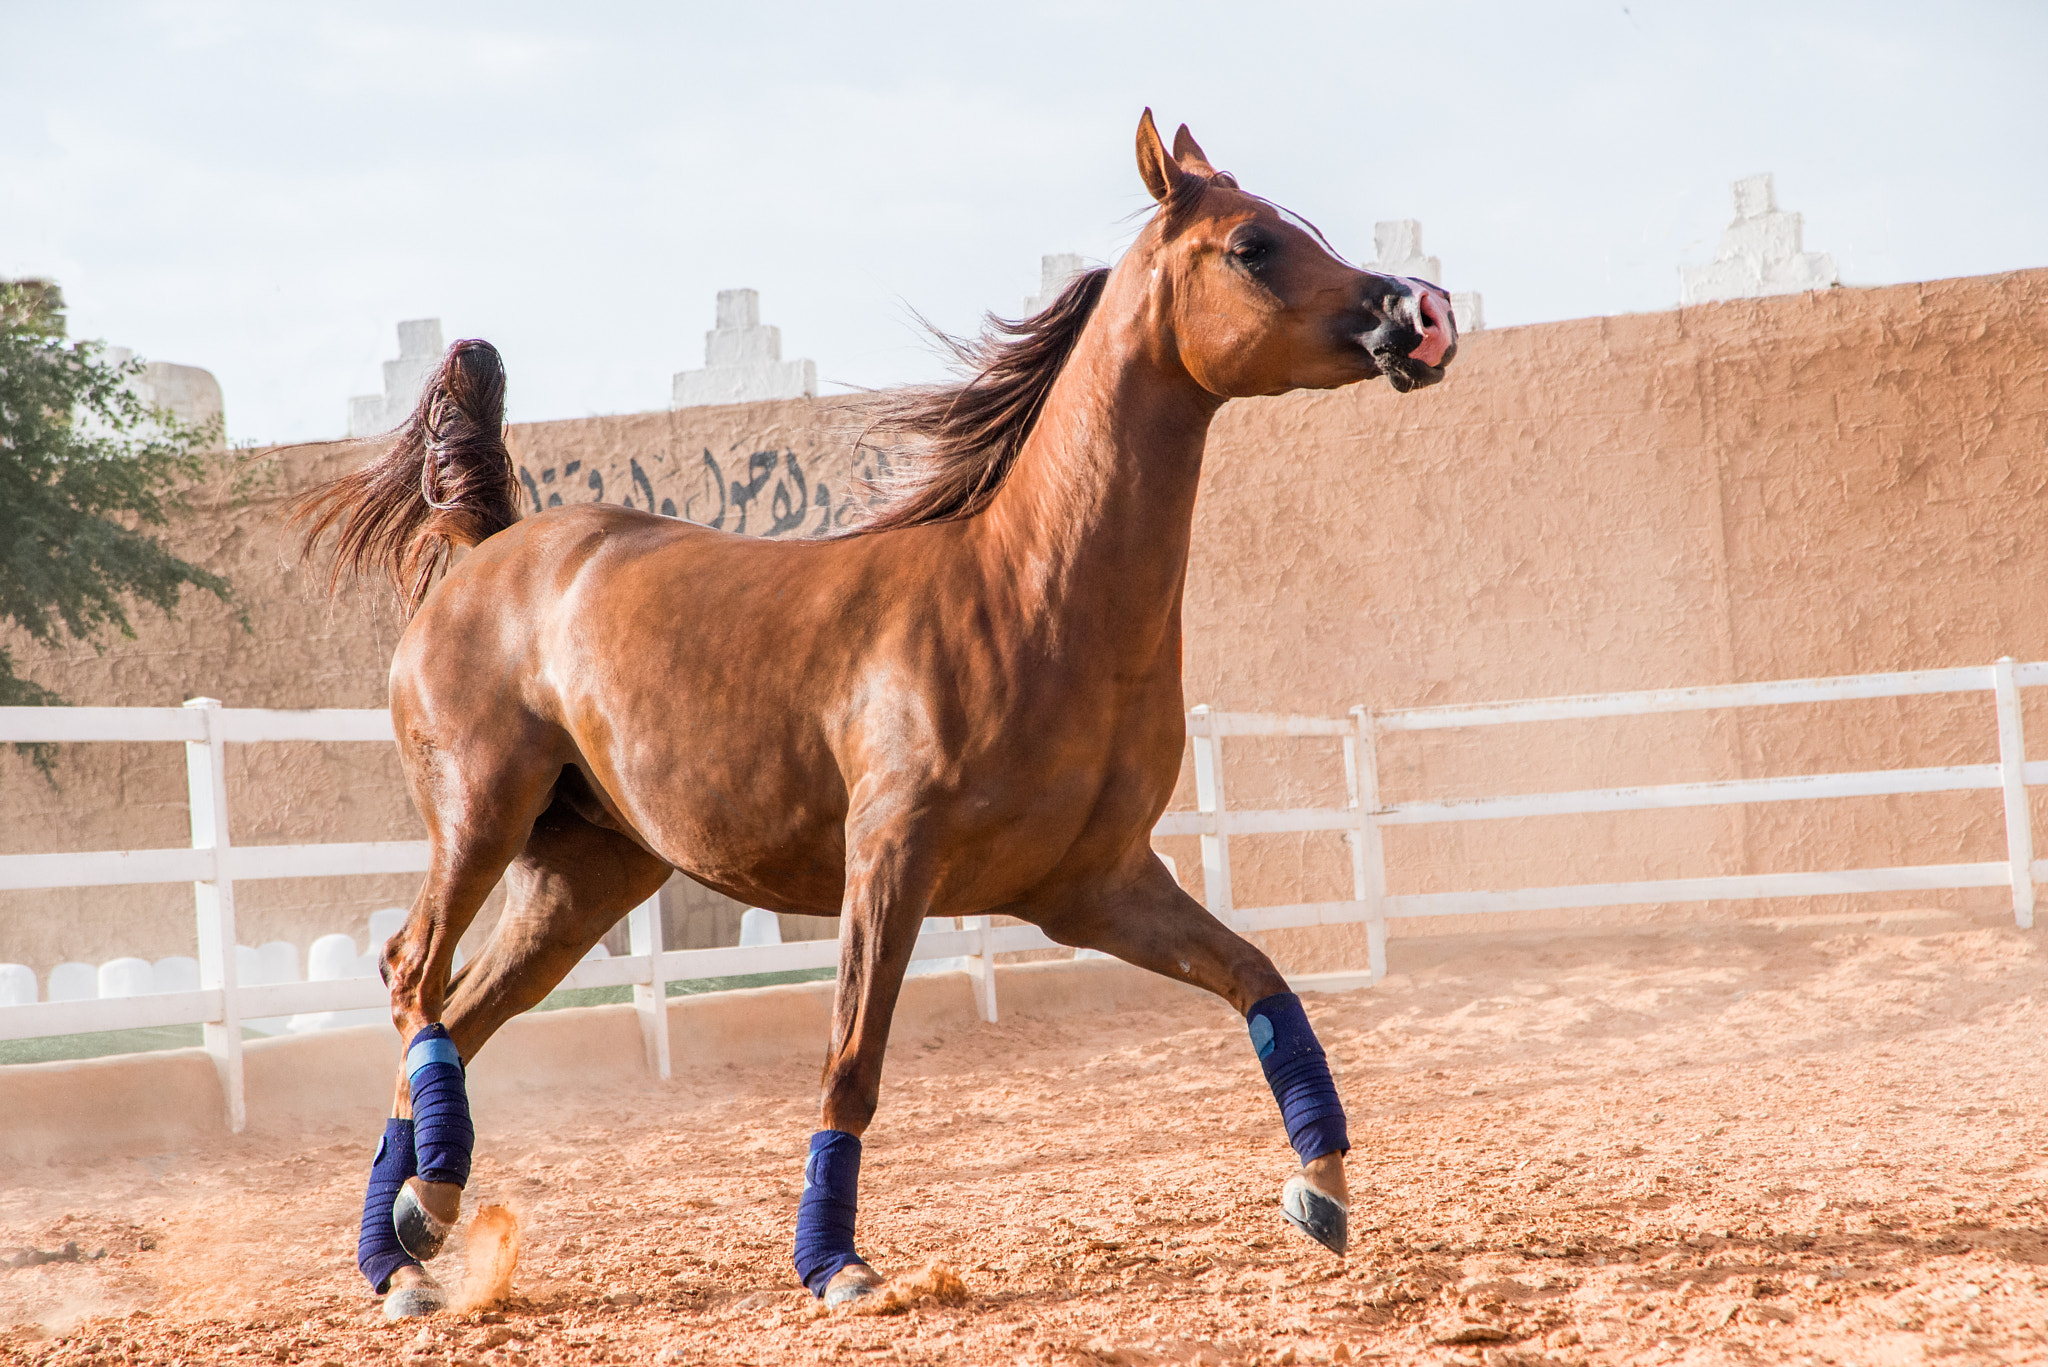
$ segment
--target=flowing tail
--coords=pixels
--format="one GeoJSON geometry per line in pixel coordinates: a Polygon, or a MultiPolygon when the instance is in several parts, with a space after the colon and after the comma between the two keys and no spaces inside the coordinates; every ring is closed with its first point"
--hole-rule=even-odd
{"type": "Polygon", "coordinates": [[[292,524],[304,526],[301,556],[309,559],[330,528],[337,533],[329,590],[336,591],[343,578],[381,569],[389,578],[408,619],[415,612],[436,575],[459,546],[473,546],[518,520],[518,480],[504,437],[505,372],[498,350],[481,339],[453,343],[389,450],[365,466],[311,490],[293,502],[292,524]]]}

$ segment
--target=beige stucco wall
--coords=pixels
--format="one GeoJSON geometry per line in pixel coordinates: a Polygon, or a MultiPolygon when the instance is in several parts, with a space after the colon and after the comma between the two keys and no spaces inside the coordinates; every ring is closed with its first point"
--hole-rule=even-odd
{"type": "MultiPolygon", "coordinates": [[[[1230,404],[1210,443],[1187,596],[1187,699],[1226,708],[1317,712],[1988,662],[2000,654],[2048,659],[2048,526],[2041,517],[2048,442],[2048,270],[1480,332],[1467,338],[1445,384],[1403,397],[1378,385],[1230,404]]],[[[253,631],[202,600],[105,651],[22,652],[28,674],[81,703],[168,704],[201,692],[249,706],[378,705],[396,623],[374,590],[327,602],[293,562],[281,525],[282,500],[354,455],[322,447],[281,457],[273,486],[238,507],[206,490],[174,538],[185,553],[232,575],[253,631]]],[[[1995,794],[1491,823],[1387,833],[1392,887],[1404,891],[2001,857],[1995,794]]],[[[1986,760],[1996,753],[1987,703],[1921,699],[1392,738],[1381,757],[1388,799],[1986,760]]],[[[523,483],[539,503],[629,499],[747,532],[808,533],[857,497],[847,407],[824,399],[522,425],[512,431],[523,483]]],[[[185,818],[177,747],[66,747],[55,794],[13,755],[0,756],[0,850],[81,849],[182,842],[185,818]]],[[[390,756],[368,747],[252,746],[234,775],[238,841],[397,838],[417,834],[390,756]]],[[[0,894],[0,961],[189,952],[188,890],[0,894]]],[[[243,886],[244,941],[362,930],[370,908],[407,901],[410,878],[243,886]]],[[[1235,841],[1240,905],[1346,895],[1349,869],[1334,835],[1235,841]]],[[[1335,801],[1342,785],[1334,744],[1233,741],[1233,805],[1335,801]]],[[[1307,968],[1356,951],[1281,937],[1274,943],[1307,968]]],[[[1193,841],[1166,843],[1194,882],[1193,841]]],[[[2028,710],[2037,736],[2048,737],[2046,700],[2028,710]]],[[[1995,892],[1950,899],[1990,907],[1995,892]]]]}
{"type": "MultiPolygon", "coordinates": [[[[1405,398],[1378,386],[1231,405],[1218,423],[1206,470],[1188,597],[1188,697],[1226,707],[1318,712],[1970,664],[2048,656],[2048,271],[1881,288],[1851,289],[1471,335],[1445,384],[1405,398]]],[[[1996,793],[1389,829],[1391,888],[1420,891],[2004,857],[1996,793]]],[[[1383,796],[1392,800],[1995,759],[1995,730],[1988,701],[1933,698],[1390,737],[1382,756],[1383,796]]],[[[1343,895],[1349,882],[1333,836],[1233,841],[1241,904],[1343,895]]],[[[1237,803],[1309,795],[1299,771],[1250,764],[1237,803]]],[[[2037,753],[2048,752],[2048,699],[2030,704],[2037,753]]],[[[2003,894],[1981,891],[1946,900],[1995,907],[2003,894]]],[[[1285,744],[1243,743],[1250,759],[1285,744]]]]}

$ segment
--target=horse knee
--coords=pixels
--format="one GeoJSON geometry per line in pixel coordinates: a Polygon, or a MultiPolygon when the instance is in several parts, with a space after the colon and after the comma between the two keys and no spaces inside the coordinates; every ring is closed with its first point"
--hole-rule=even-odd
{"type": "Polygon", "coordinates": [[[860,1136],[872,1121],[878,1107],[879,1079],[867,1077],[864,1071],[827,1075],[821,1120],[826,1128],[860,1136]]]}
{"type": "Polygon", "coordinates": [[[1227,966],[1231,986],[1230,999],[1233,1007],[1243,1014],[1248,1013],[1253,1006],[1269,997],[1289,991],[1284,977],[1266,954],[1247,941],[1240,940],[1238,950],[1227,966]]]}
{"type": "Polygon", "coordinates": [[[822,1121],[826,1128],[860,1136],[872,1121],[877,1108],[877,1101],[873,1096],[844,1099],[828,1097],[822,1112],[822,1121]]]}

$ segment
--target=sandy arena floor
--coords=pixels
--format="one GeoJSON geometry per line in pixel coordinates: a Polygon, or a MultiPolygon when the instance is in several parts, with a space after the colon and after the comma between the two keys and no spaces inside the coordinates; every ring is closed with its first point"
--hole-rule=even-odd
{"type": "Polygon", "coordinates": [[[938,1046],[897,1050],[867,1150],[860,1242],[881,1269],[904,1274],[937,1259],[965,1280],[965,1305],[920,1298],[890,1316],[817,1315],[787,1264],[802,1153],[814,1122],[814,1066],[733,1072],[725,1084],[576,1098],[575,1113],[485,1133],[470,1193],[519,1212],[525,1251],[509,1303],[420,1325],[384,1326],[350,1263],[369,1135],[310,1133],[292,1151],[250,1140],[233,1152],[9,1174],[0,1201],[0,1247],[107,1249],[104,1259],[0,1269],[0,1359],[31,1362],[566,1363],[1205,1363],[2040,1362],[2048,1359],[2048,933],[1934,916],[1654,935],[1395,942],[1394,971],[1378,990],[1310,1000],[1353,1114],[1354,1247],[1341,1263],[1283,1225],[1273,1204],[1290,1159],[1240,1024],[1207,1001],[1156,1014],[964,1025],[938,1046]]]}

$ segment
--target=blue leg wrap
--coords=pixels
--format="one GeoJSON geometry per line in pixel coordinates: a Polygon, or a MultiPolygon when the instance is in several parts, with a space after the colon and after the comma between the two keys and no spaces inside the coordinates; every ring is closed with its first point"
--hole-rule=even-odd
{"type": "Polygon", "coordinates": [[[401,1248],[393,1223],[393,1204],[403,1183],[415,1174],[413,1121],[389,1119],[375,1156],[366,1192],[358,1246],[358,1265],[377,1293],[383,1294],[388,1288],[392,1274],[401,1267],[421,1265],[401,1248]]]}
{"type": "Polygon", "coordinates": [[[859,1137],[836,1130],[822,1130],[813,1135],[805,1168],[805,1184],[800,1201],[793,1263],[800,1278],[813,1295],[822,1298],[832,1277],[850,1263],[865,1261],[853,1249],[861,1146],[859,1137]]]}
{"type": "Polygon", "coordinates": [[[424,1181],[465,1186],[470,1172],[474,1133],[467,1099],[462,1061],[444,1026],[437,1023],[424,1028],[410,1044],[405,1062],[411,1093],[417,1173],[424,1181]]]}
{"type": "Polygon", "coordinates": [[[1349,1145],[1344,1112],[1325,1057],[1296,994],[1289,992],[1272,995],[1256,1003],[1246,1015],[1251,1039],[1281,1112],[1289,1141],[1304,1165],[1326,1154],[1349,1152],[1349,1145]]]}

